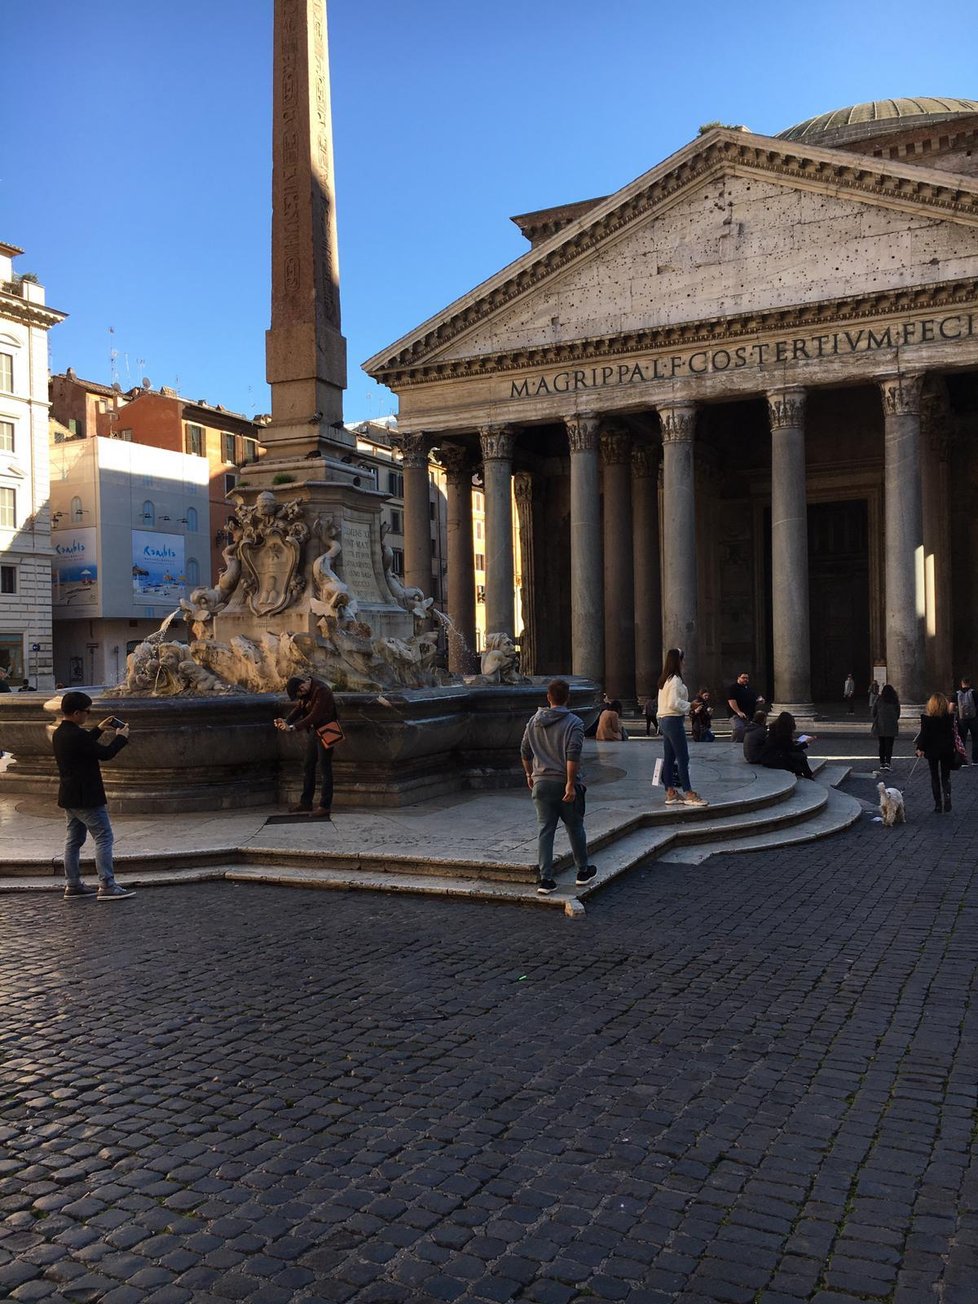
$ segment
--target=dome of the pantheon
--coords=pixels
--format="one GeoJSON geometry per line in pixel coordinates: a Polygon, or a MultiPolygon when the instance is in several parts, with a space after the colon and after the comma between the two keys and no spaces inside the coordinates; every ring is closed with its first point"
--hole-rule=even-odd
{"type": "Polygon", "coordinates": [[[869,101],[824,113],[801,122],[778,134],[780,138],[818,145],[846,144],[896,131],[953,121],[957,117],[978,115],[978,100],[943,97],[919,97],[869,101]]]}

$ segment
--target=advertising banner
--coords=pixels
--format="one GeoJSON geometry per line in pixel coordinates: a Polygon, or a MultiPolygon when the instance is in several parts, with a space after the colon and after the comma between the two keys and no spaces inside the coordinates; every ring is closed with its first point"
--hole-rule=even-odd
{"type": "Polygon", "coordinates": [[[184,536],[148,531],[132,531],[132,580],[134,601],[147,605],[158,604],[174,607],[185,593],[184,536]]]}
{"type": "Polygon", "coordinates": [[[59,613],[82,611],[91,612],[99,603],[97,560],[96,529],[92,527],[53,530],[51,536],[54,555],[52,562],[52,605],[59,613]]]}

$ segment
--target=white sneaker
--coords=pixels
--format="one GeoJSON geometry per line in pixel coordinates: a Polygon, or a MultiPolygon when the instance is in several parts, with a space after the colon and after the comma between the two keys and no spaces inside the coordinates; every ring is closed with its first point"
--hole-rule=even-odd
{"type": "Polygon", "coordinates": [[[710,803],[694,791],[688,791],[683,799],[683,804],[704,807],[710,803]]]}

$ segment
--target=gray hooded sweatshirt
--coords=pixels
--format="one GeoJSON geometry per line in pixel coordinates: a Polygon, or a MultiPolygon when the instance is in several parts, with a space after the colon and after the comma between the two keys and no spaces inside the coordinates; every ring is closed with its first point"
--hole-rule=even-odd
{"type": "MultiPolygon", "coordinates": [[[[580,762],[584,736],[583,721],[565,706],[554,707],[548,706],[539,709],[526,726],[521,745],[521,755],[524,760],[532,760],[532,779],[553,779],[566,783],[566,764],[568,760],[580,762]]],[[[576,782],[583,782],[583,769],[579,767],[576,782]]]]}

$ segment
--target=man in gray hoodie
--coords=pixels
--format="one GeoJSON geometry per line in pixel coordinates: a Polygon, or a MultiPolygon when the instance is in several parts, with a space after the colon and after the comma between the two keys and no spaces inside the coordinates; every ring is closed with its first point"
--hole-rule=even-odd
{"type": "Polygon", "coordinates": [[[548,686],[548,707],[539,709],[526,726],[521,745],[521,759],[536,809],[538,824],[538,893],[545,896],[556,890],[557,885],[553,877],[553,843],[558,820],[562,820],[567,830],[576,868],[576,885],[583,886],[595,876],[597,867],[588,864],[587,840],[584,828],[585,788],[580,762],[584,736],[583,721],[568,709],[570,690],[567,681],[555,678],[548,686]]]}

